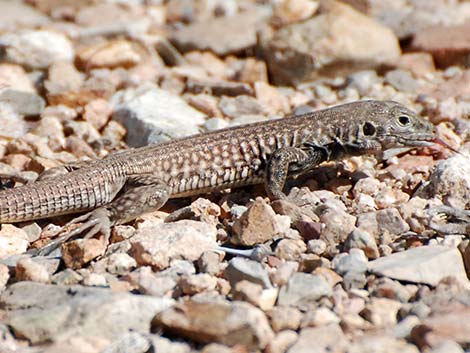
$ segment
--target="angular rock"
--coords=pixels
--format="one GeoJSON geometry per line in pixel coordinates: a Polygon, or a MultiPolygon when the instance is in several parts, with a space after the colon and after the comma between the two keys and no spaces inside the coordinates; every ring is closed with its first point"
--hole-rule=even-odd
{"type": "Polygon", "coordinates": [[[21,2],[13,1],[2,1],[0,4],[0,31],[16,30],[19,28],[35,28],[46,25],[50,22],[50,19],[45,15],[33,7],[21,2]]]}
{"type": "Polygon", "coordinates": [[[174,302],[170,299],[123,293],[113,293],[110,289],[47,285],[30,282],[19,282],[6,289],[0,297],[0,304],[7,312],[5,321],[14,331],[18,335],[27,339],[33,343],[37,343],[73,337],[77,335],[84,336],[99,336],[109,339],[117,339],[130,330],[143,333],[148,333],[150,328],[150,320],[159,312],[169,307],[174,302]]]}
{"type": "Polygon", "coordinates": [[[250,246],[263,243],[271,239],[276,235],[285,233],[286,231],[290,229],[290,218],[286,216],[276,215],[272,208],[261,198],[257,198],[245,213],[244,212],[240,218],[236,219],[233,225],[234,236],[230,239],[233,243],[243,245],[250,246]]]}
{"type": "Polygon", "coordinates": [[[177,138],[199,133],[197,126],[203,123],[204,114],[189,106],[183,99],[164,90],[155,87],[143,85],[137,89],[129,89],[118,93],[112,98],[114,105],[114,112],[112,118],[125,126],[128,132],[127,142],[130,146],[135,147],[161,142],[167,141],[171,138],[177,138]]]}
{"type": "Polygon", "coordinates": [[[188,301],[178,304],[173,308],[163,311],[155,317],[152,323],[153,329],[163,328],[165,332],[176,333],[192,340],[205,343],[212,342],[217,342],[231,346],[238,345],[244,346],[248,350],[263,349],[274,336],[267,319],[261,310],[247,303],[239,302],[227,302],[223,301],[211,302],[205,302],[188,301]]]}
{"type": "Polygon", "coordinates": [[[191,261],[196,261],[204,251],[213,250],[217,247],[216,236],[217,231],[215,227],[205,223],[187,220],[184,220],[173,223],[160,224],[139,229],[131,240],[131,248],[129,252],[139,265],[150,266],[156,269],[163,269],[168,267],[170,261],[176,259],[185,259],[191,261]]]}
{"type": "Polygon", "coordinates": [[[277,304],[283,306],[294,306],[300,308],[304,307],[316,302],[319,299],[326,296],[327,297],[332,295],[332,288],[324,278],[318,275],[297,272],[292,275],[288,281],[280,290],[277,304]]]}
{"type": "Polygon", "coordinates": [[[287,26],[278,31],[272,39],[268,38],[263,40],[264,51],[270,72],[276,83],[293,84],[315,77],[334,74],[339,75],[348,73],[356,69],[376,68],[385,65],[394,65],[400,55],[398,40],[390,29],[378,23],[347,5],[339,2],[330,1],[322,3],[319,15],[301,23],[287,26]],[[345,71],[339,73],[339,69],[345,71]]]}
{"type": "Polygon", "coordinates": [[[369,271],[376,274],[389,277],[393,279],[416,283],[422,283],[435,286],[443,279],[450,276],[455,278],[466,286],[470,286],[464,266],[462,256],[458,249],[437,245],[431,246],[423,246],[392,254],[369,262],[369,271]]]}
{"type": "Polygon", "coordinates": [[[470,38],[468,34],[470,31],[470,23],[460,24],[462,25],[450,26],[440,26],[428,27],[416,32],[414,35],[411,46],[414,50],[427,52],[433,55],[434,60],[439,67],[446,67],[454,65],[458,65],[465,66],[467,62],[470,51],[470,38]]]}
{"type": "Polygon", "coordinates": [[[440,161],[432,173],[429,178],[429,183],[423,190],[421,195],[431,198],[434,197],[440,197],[446,205],[460,209],[466,209],[470,208],[470,180],[467,175],[470,175],[470,158],[464,154],[456,154],[450,158],[440,161]]]}
{"type": "Polygon", "coordinates": [[[267,272],[263,265],[258,262],[252,260],[246,259],[240,257],[236,257],[229,261],[228,265],[224,273],[225,277],[231,284],[232,288],[235,287],[236,283],[243,280],[246,280],[253,283],[260,284],[264,288],[271,288],[272,286],[267,272]]]}
{"type": "Polygon", "coordinates": [[[44,30],[23,30],[23,31],[12,33],[7,33],[0,36],[0,46],[4,47],[5,53],[4,61],[15,63],[34,69],[47,69],[53,62],[62,61],[72,61],[74,58],[74,50],[72,44],[68,38],[62,33],[44,30]]]}
{"type": "Polygon", "coordinates": [[[8,255],[19,254],[25,252],[29,244],[28,236],[25,231],[12,225],[4,224],[0,231],[0,259],[8,255]]]}
{"type": "Polygon", "coordinates": [[[373,335],[369,334],[362,337],[352,343],[348,349],[348,353],[420,353],[417,347],[403,340],[399,340],[393,337],[389,337],[384,335],[373,335]]]}
{"type": "Polygon", "coordinates": [[[253,11],[248,11],[231,16],[220,17],[203,21],[186,26],[169,35],[171,40],[179,50],[184,52],[194,50],[210,50],[220,56],[240,52],[254,46],[256,42],[257,27],[264,21],[268,13],[260,8],[253,11]],[[223,37],[219,33],[224,33],[223,37]]]}
{"type": "Polygon", "coordinates": [[[335,324],[327,325],[314,328],[305,328],[301,330],[299,337],[295,344],[288,349],[287,353],[319,353],[330,352],[345,353],[348,347],[348,341],[339,325],[335,324]]]}
{"type": "Polygon", "coordinates": [[[417,343],[419,347],[426,346],[434,347],[448,340],[454,341],[465,347],[470,344],[470,310],[467,306],[463,308],[448,308],[432,315],[422,321],[422,325],[415,326],[411,333],[411,338],[413,342],[417,343]]]}
{"type": "Polygon", "coordinates": [[[45,107],[45,102],[43,98],[36,94],[28,92],[10,89],[6,89],[0,93],[0,101],[4,102],[10,105],[18,114],[26,116],[36,116],[41,114],[45,107]]]}

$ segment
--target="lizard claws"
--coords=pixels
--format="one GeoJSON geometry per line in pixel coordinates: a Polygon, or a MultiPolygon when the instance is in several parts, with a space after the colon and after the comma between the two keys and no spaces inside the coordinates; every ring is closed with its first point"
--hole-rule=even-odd
{"type": "Polygon", "coordinates": [[[34,252],[37,256],[45,256],[49,255],[63,243],[75,238],[84,233],[85,233],[83,238],[88,239],[100,232],[104,235],[104,240],[107,245],[111,232],[111,223],[109,215],[109,211],[105,208],[99,208],[74,219],[69,222],[54,235],[58,235],[64,231],[66,232],[60,236],[41,248],[34,252]],[[67,232],[66,229],[72,225],[85,222],[73,230],[67,232]]]}

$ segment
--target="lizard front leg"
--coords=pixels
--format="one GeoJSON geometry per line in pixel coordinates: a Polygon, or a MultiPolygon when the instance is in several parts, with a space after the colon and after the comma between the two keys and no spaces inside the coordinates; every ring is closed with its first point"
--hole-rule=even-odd
{"type": "Polygon", "coordinates": [[[327,149],[311,145],[307,145],[303,147],[287,147],[276,150],[269,159],[266,167],[265,178],[265,186],[268,196],[273,200],[286,198],[286,196],[282,190],[288,177],[301,174],[311,169],[322,162],[328,159],[327,149]]]}
{"type": "Polygon", "coordinates": [[[170,196],[171,190],[167,184],[153,174],[148,174],[144,175],[130,175],[123,188],[113,200],[108,204],[98,208],[72,220],[63,227],[67,228],[71,225],[84,222],[83,224],[71,231],[57,238],[39,250],[37,254],[43,256],[48,254],[59,246],[64,242],[83,234],[85,238],[91,238],[99,232],[103,233],[107,244],[112,226],[128,222],[145,213],[157,210],[165,204],[170,196]]]}

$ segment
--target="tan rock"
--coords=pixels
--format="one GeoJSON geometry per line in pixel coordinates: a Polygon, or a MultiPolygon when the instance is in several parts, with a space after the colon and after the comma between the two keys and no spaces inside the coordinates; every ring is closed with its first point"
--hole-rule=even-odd
{"type": "Polygon", "coordinates": [[[62,245],[63,260],[68,268],[76,269],[81,268],[97,257],[103,254],[106,249],[106,245],[100,240],[91,238],[93,239],[80,239],[67,242],[62,245]]]}
{"type": "Polygon", "coordinates": [[[3,224],[0,233],[0,259],[8,255],[18,254],[22,253],[26,251],[29,244],[28,237],[27,233],[21,229],[9,224],[3,224]]]}
{"type": "Polygon", "coordinates": [[[257,198],[245,213],[238,219],[234,223],[233,227],[234,235],[231,240],[235,244],[245,245],[249,246],[263,243],[271,239],[276,235],[285,233],[290,227],[290,219],[286,216],[276,215],[271,207],[261,198],[257,198]]]}
{"type": "Polygon", "coordinates": [[[287,26],[278,31],[272,38],[264,38],[263,43],[270,72],[277,83],[294,84],[315,77],[326,75],[341,75],[356,69],[375,68],[384,65],[394,65],[400,56],[400,50],[397,39],[391,30],[345,4],[333,1],[324,1],[321,6],[319,15],[301,23],[287,26]]]}
{"type": "Polygon", "coordinates": [[[212,302],[205,302],[187,301],[178,304],[174,307],[159,313],[152,322],[153,328],[162,328],[167,332],[178,333],[183,336],[194,340],[198,342],[217,342],[231,346],[236,345],[240,345],[245,347],[249,350],[262,349],[270,342],[274,335],[263,312],[250,304],[242,302],[226,302],[222,301],[212,302]]]}
{"type": "Polygon", "coordinates": [[[15,271],[15,278],[19,281],[32,281],[42,283],[48,283],[50,280],[50,276],[45,266],[35,261],[30,258],[24,258],[19,260],[16,266],[15,271]]]}

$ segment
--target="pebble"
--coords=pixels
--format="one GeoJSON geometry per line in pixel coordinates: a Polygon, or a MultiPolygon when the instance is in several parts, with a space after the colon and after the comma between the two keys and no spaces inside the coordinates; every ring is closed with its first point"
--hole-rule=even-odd
{"type": "Polygon", "coordinates": [[[331,287],[323,277],[306,273],[297,272],[291,276],[286,284],[282,286],[279,293],[278,304],[282,306],[288,305],[300,308],[314,304],[319,299],[323,297],[327,297],[332,295],[332,291],[331,287]]]}
{"type": "Polygon", "coordinates": [[[0,231],[0,259],[5,257],[9,255],[18,254],[22,253],[26,251],[29,244],[28,234],[23,230],[12,225],[4,224],[0,231]]]}
{"type": "Polygon", "coordinates": [[[152,323],[152,327],[162,329],[166,332],[177,332],[198,342],[216,342],[228,345],[233,345],[237,344],[245,346],[248,350],[263,349],[271,341],[274,336],[267,319],[263,312],[252,305],[247,303],[235,301],[235,302],[220,301],[214,302],[205,302],[187,301],[183,303],[179,303],[174,307],[164,311],[155,317],[152,323]],[[243,335],[239,334],[243,331],[243,335]]]}
{"type": "Polygon", "coordinates": [[[305,328],[300,331],[298,340],[289,348],[288,353],[321,353],[326,351],[337,352],[344,352],[348,347],[348,342],[344,334],[339,325],[333,324],[312,328],[305,328]],[[315,345],[311,343],[315,341],[315,345]]]}
{"type": "Polygon", "coordinates": [[[458,249],[437,245],[433,246],[423,246],[396,253],[370,262],[368,269],[373,273],[399,280],[416,283],[424,283],[435,287],[440,281],[449,276],[453,276],[467,286],[469,285],[469,281],[466,275],[462,257],[458,249]]]}
{"type": "Polygon", "coordinates": [[[15,331],[34,344],[48,340],[74,338],[79,331],[81,336],[88,337],[92,336],[110,340],[117,339],[130,331],[147,333],[152,319],[155,315],[173,304],[173,299],[159,298],[120,292],[116,293],[104,288],[91,288],[75,286],[62,286],[42,284],[33,282],[19,282],[10,286],[0,297],[1,306],[9,308],[9,312],[5,320],[15,331]],[[49,320],[43,320],[45,314],[49,320]],[[115,308],[119,308],[118,313],[115,308]]]}
{"type": "Polygon", "coordinates": [[[271,239],[277,235],[286,233],[290,228],[290,218],[287,216],[277,215],[270,206],[261,198],[257,198],[241,216],[235,220],[232,228],[234,233],[231,242],[242,245],[251,246],[257,244],[261,244],[271,239]]]}
{"type": "Polygon", "coordinates": [[[172,259],[185,259],[191,261],[196,261],[204,251],[213,250],[217,247],[215,226],[200,222],[187,220],[183,220],[174,223],[170,223],[150,225],[139,229],[131,240],[131,248],[129,253],[137,262],[141,266],[151,266],[156,269],[163,269],[168,267],[172,259]]]}
{"type": "Polygon", "coordinates": [[[238,53],[255,45],[257,40],[256,35],[257,24],[261,24],[266,18],[267,12],[261,8],[257,8],[250,11],[232,16],[215,18],[185,26],[170,34],[170,38],[177,48],[184,52],[197,49],[202,51],[209,50],[221,56],[238,53]],[[224,36],[219,35],[223,32],[224,36]]]}
{"type": "Polygon", "coordinates": [[[260,284],[264,288],[271,288],[272,286],[267,272],[263,265],[258,262],[252,260],[246,259],[240,257],[236,257],[229,261],[227,266],[224,272],[225,277],[230,283],[232,287],[235,287],[236,283],[243,280],[246,280],[253,283],[260,284]]]}
{"type": "Polygon", "coordinates": [[[127,142],[130,146],[137,147],[154,143],[167,141],[169,137],[174,138],[187,136],[198,132],[197,126],[203,123],[204,114],[189,106],[183,99],[164,90],[151,86],[147,88],[145,85],[137,89],[130,89],[123,91],[117,93],[112,99],[114,110],[112,119],[124,125],[128,131],[127,142]]]}
{"type": "Polygon", "coordinates": [[[354,68],[375,68],[381,65],[394,62],[400,57],[400,51],[397,39],[391,30],[345,4],[338,2],[323,3],[320,8],[321,14],[305,21],[287,26],[276,32],[272,37],[262,38],[262,45],[266,53],[268,65],[271,74],[277,84],[295,84],[313,77],[321,75],[327,75],[333,71],[337,74],[339,65],[334,64],[341,62],[341,67],[346,74],[354,68]],[[367,47],[367,51],[360,49],[367,47]],[[368,33],[367,37],[363,33],[368,33]]]}
{"type": "Polygon", "coordinates": [[[32,69],[47,69],[52,63],[60,61],[73,61],[75,54],[72,44],[64,34],[53,31],[43,30],[23,30],[23,31],[7,33],[0,35],[0,41],[1,45],[6,47],[4,61],[25,66],[32,69]]]}

